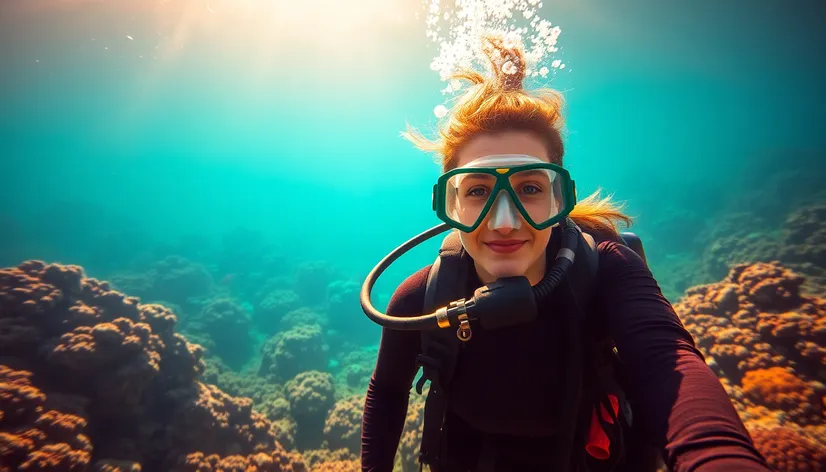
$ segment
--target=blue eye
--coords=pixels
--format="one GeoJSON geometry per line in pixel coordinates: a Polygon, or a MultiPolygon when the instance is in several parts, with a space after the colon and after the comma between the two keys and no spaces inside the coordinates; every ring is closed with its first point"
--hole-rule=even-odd
{"type": "Polygon", "coordinates": [[[478,197],[482,197],[486,195],[488,190],[482,187],[474,187],[467,191],[466,195],[469,196],[478,197]]]}
{"type": "Polygon", "coordinates": [[[532,195],[542,193],[542,189],[539,187],[535,185],[529,184],[526,185],[522,187],[522,192],[532,195]]]}

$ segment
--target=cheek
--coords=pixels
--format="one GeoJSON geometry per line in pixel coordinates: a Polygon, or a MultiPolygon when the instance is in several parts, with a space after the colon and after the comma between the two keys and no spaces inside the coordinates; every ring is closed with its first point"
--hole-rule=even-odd
{"type": "Polygon", "coordinates": [[[549,242],[552,231],[552,229],[550,228],[540,231],[533,231],[534,243],[534,252],[539,252],[544,251],[547,246],[549,242]]]}
{"type": "Polygon", "coordinates": [[[483,230],[479,227],[477,230],[469,234],[461,233],[463,245],[468,253],[473,259],[479,256],[481,251],[481,234],[483,230]]]}

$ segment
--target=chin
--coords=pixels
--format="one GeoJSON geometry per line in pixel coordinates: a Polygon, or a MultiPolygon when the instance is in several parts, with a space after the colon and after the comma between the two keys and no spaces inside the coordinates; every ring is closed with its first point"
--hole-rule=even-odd
{"type": "Polygon", "coordinates": [[[494,277],[498,278],[505,277],[520,276],[525,274],[527,270],[527,267],[525,263],[514,261],[503,262],[497,261],[486,268],[487,272],[491,274],[494,277]]]}

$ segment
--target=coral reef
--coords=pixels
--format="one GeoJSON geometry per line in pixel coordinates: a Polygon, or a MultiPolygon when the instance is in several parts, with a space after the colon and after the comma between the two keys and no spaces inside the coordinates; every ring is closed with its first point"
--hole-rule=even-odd
{"type": "Polygon", "coordinates": [[[58,405],[47,405],[47,396],[31,382],[32,373],[24,370],[16,370],[0,362],[0,470],[12,470],[4,468],[10,465],[16,465],[18,470],[54,470],[83,471],[90,464],[93,447],[86,433],[88,423],[84,415],[61,411],[58,405]]]}
{"type": "Polygon", "coordinates": [[[784,243],[780,250],[779,260],[785,262],[800,273],[805,275],[809,283],[803,285],[807,291],[826,297],[826,205],[814,205],[793,211],[787,219],[784,243]]]}
{"type": "Polygon", "coordinates": [[[291,311],[285,314],[280,321],[280,331],[287,331],[301,325],[316,325],[320,326],[322,330],[326,330],[328,323],[327,317],[320,313],[312,309],[306,307],[302,307],[291,311]]]}
{"type": "Polygon", "coordinates": [[[769,262],[778,261],[800,274],[805,276],[808,282],[804,287],[808,293],[826,287],[826,205],[812,205],[799,208],[788,214],[782,227],[775,231],[768,231],[773,227],[760,216],[750,212],[729,214],[702,237],[708,241],[702,257],[703,278],[709,280],[721,279],[733,265],[744,263],[769,262]]]}
{"type": "Polygon", "coordinates": [[[424,416],[424,404],[427,393],[427,389],[425,389],[422,395],[415,394],[411,394],[408,400],[408,404],[407,413],[397,454],[397,460],[403,470],[418,470],[418,459],[424,416]]]}
{"type": "Polygon", "coordinates": [[[287,289],[275,289],[268,293],[257,306],[255,310],[254,320],[257,327],[267,334],[271,335],[276,333],[279,329],[282,318],[288,313],[301,307],[299,296],[295,291],[287,289]]]}
{"type": "Polygon", "coordinates": [[[361,428],[363,411],[365,400],[365,395],[358,395],[336,402],[326,419],[323,430],[324,436],[329,449],[346,449],[353,454],[359,454],[361,442],[361,428]]]}
{"type": "Polygon", "coordinates": [[[209,348],[211,354],[216,355],[232,368],[239,369],[249,357],[252,352],[250,332],[251,323],[247,311],[233,299],[225,298],[218,298],[210,301],[200,312],[197,316],[193,316],[187,324],[187,331],[208,338],[210,342],[209,348]]]}
{"type": "Polygon", "coordinates": [[[279,333],[268,340],[262,349],[263,357],[259,371],[260,375],[272,375],[281,380],[288,380],[305,371],[317,370],[321,371],[326,370],[329,361],[328,356],[328,347],[324,341],[322,330],[319,325],[300,325],[288,331],[279,333]]]}
{"type": "MultiPolygon", "coordinates": [[[[258,235],[240,231],[228,236],[217,264],[202,265],[179,256],[166,256],[172,249],[156,250],[143,267],[145,272],[118,275],[113,281],[135,298],[114,290],[109,283],[85,277],[82,267],[30,261],[0,271],[0,470],[145,471],[348,471],[361,469],[358,461],[364,392],[375,362],[379,329],[365,318],[358,304],[359,282],[343,278],[325,262],[301,264],[289,278],[284,260],[258,235]],[[187,339],[175,331],[181,310],[185,310],[187,339]],[[253,353],[263,343],[259,359],[253,353]]],[[[705,251],[699,259],[691,254],[671,254],[682,247],[675,242],[667,250],[670,289],[686,293],[674,307],[729,394],[761,452],[776,471],[826,471],[826,235],[826,205],[812,205],[768,220],[747,212],[729,214],[690,244],[705,251]],[[699,279],[718,282],[694,286],[699,279]]],[[[425,396],[411,394],[396,460],[396,470],[416,470],[425,396]]],[[[688,212],[672,218],[671,227],[684,228],[699,224],[698,214],[688,212]]]]}
{"type": "Polygon", "coordinates": [[[287,383],[285,388],[291,411],[298,424],[296,439],[296,443],[300,449],[311,449],[319,447],[323,441],[322,430],[328,413],[335,403],[335,388],[331,374],[318,371],[307,371],[299,374],[287,383]]]}
{"type": "Polygon", "coordinates": [[[826,362],[826,300],[816,297],[806,297],[799,291],[804,279],[778,262],[735,265],[722,282],[691,288],[675,308],[712,367],[733,386],[741,387],[740,399],[747,404],[760,405],[770,409],[782,408],[795,421],[802,423],[824,421],[820,400],[826,392],[823,366],[826,362]]]}
{"type": "Polygon", "coordinates": [[[85,277],[81,267],[28,261],[16,267],[0,270],[0,396],[0,432],[3,443],[3,464],[15,470],[57,470],[86,470],[90,463],[97,471],[139,467],[148,470],[212,470],[222,461],[238,462],[236,455],[267,470],[305,470],[301,457],[286,452],[276,440],[272,423],[252,409],[250,399],[232,397],[198,380],[203,370],[203,350],[173,331],[177,317],[162,305],[141,305],[137,299],[112,290],[108,283],[85,277]]]}
{"type": "Polygon", "coordinates": [[[339,398],[351,397],[355,395],[363,394],[366,390],[377,359],[378,350],[376,346],[369,349],[361,349],[345,353],[331,363],[334,366],[333,371],[336,380],[337,394],[341,394],[339,398]]]}
{"type": "Polygon", "coordinates": [[[763,454],[772,470],[780,472],[796,472],[800,471],[819,472],[826,470],[826,444],[815,442],[804,433],[793,428],[780,426],[773,426],[768,428],[757,426],[752,429],[750,433],[757,449],[763,454]]]}
{"type": "Polygon", "coordinates": [[[347,333],[346,337],[340,340],[345,347],[353,348],[358,346],[369,345],[380,337],[380,328],[366,318],[361,308],[359,297],[361,285],[353,280],[335,280],[326,287],[327,296],[326,300],[327,304],[326,308],[331,329],[339,333],[347,333]]]}
{"type": "Polygon", "coordinates": [[[312,307],[325,303],[325,295],[329,284],[336,279],[337,274],[337,270],[324,261],[313,261],[311,262],[305,262],[297,266],[294,276],[294,290],[299,296],[304,305],[312,307]]]}
{"type": "Polygon", "coordinates": [[[320,449],[308,450],[304,452],[305,461],[311,472],[321,472],[325,471],[329,472],[336,471],[348,472],[351,471],[355,472],[361,470],[358,455],[354,455],[345,449],[330,450],[326,449],[320,449]]]}
{"type": "Polygon", "coordinates": [[[123,274],[111,277],[112,286],[126,293],[148,300],[165,300],[182,305],[186,305],[190,297],[203,296],[209,294],[212,287],[212,277],[205,267],[180,256],[169,256],[154,263],[147,272],[138,274],[123,274]]]}

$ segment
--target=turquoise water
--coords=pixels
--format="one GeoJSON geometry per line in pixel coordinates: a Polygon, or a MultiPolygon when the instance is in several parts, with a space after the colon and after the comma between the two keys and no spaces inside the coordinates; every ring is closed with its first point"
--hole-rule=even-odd
{"type": "MultiPolygon", "coordinates": [[[[25,383],[30,370],[34,390],[6,389],[27,401],[0,429],[13,441],[25,425],[41,427],[37,388],[62,412],[89,420],[75,423],[69,460],[97,465],[109,459],[140,462],[145,470],[168,470],[196,451],[223,456],[273,450],[275,441],[319,463],[318,448],[344,448],[356,471],[363,395],[373,369],[380,332],[362,313],[357,294],[365,275],[384,255],[409,238],[439,223],[431,208],[431,190],[440,168],[399,135],[408,123],[432,135],[444,85],[430,65],[438,50],[426,35],[426,5],[417,0],[0,0],[0,295],[0,383],[25,383]],[[143,311],[86,281],[82,293],[79,274],[33,263],[5,270],[29,259],[83,266],[86,276],[109,281],[117,291],[141,298],[143,311]],[[205,348],[206,372],[172,332],[167,312],[147,304],[166,304],[177,316],[175,331],[205,348]],[[197,383],[214,384],[233,397],[248,397],[273,424],[252,417],[248,406],[197,383]],[[70,407],[62,394],[78,395],[81,407],[70,407]]],[[[757,448],[777,464],[784,451],[799,451],[803,440],[788,436],[806,425],[810,449],[825,443],[821,329],[822,307],[807,297],[826,294],[826,63],[826,4],[818,0],[639,1],[544,1],[538,14],[562,28],[556,56],[566,67],[526,85],[558,88],[566,97],[565,161],[582,197],[599,188],[627,204],[657,280],[704,352],[724,344],[707,362],[722,379],[752,434],[767,414],[789,431],[755,433],[757,448]],[[796,298],[798,280],[758,265],[737,290],[695,289],[694,298],[679,304],[688,287],[721,281],[733,263],[780,260],[805,277],[805,297],[796,298]],[[736,327],[726,318],[732,303],[739,304],[736,327]],[[720,337],[703,323],[727,327],[720,337]],[[746,350],[754,359],[735,359],[746,350]]],[[[374,303],[384,309],[395,287],[409,274],[434,260],[438,239],[414,249],[386,272],[374,290],[374,303]]],[[[414,394],[398,460],[408,471],[415,458],[421,398],[414,394]]],[[[10,460],[24,461],[25,440],[10,460]]]]}
{"type": "MultiPolygon", "coordinates": [[[[436,122],[432,108],[442,100],[438,75],[428,67],[437,50],[426,38],[422,3],[411,1],[368,2],[349,12],[333,2],[310,2],[302,6],[256,1],[59,1],[2,2],[0,24],[2,185],[7,195],[0,204],[3,226],[2,262],[8,266],[30,257],[83,265],[92,276],[107,276],[151,244],[195,238],[217,244],[226,233],[240,226],[260,233],[262,240],[296,260],[326,260],[353,277],[362,277],[377,260],[402,241],[438,222],[430,208],[430,188],[439,171],[431,159],[398,136],[407,123],[430,130],[436,122]],[[132,234],[118,239],[116,257],[97,267],[88,254],[113,234],[132,234]]],[[[654,6],[649,2],[544,2],[541,14],[562,28],[559,55],[568,66],[539,84],[563,90],[567,98],[567,163],[583,195],[599,187],[625,201],[646,242],[655,274],[666,276],[672,259],[744,189],[757,192],[753,198],[777,201],[785,194],[760,195],[760,182],[786,168],[814,180],[823,173],[825,102],[823,3],[797,2],[793,9],[778,1],[676,2],[654,6]]],[[[407,255],[376,289],[386,296],[407,273],[432,261],[435,242],[407,255]]],[[[795,180],[794,191],[809,195],[808,181],[795,180]]]]}

